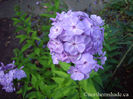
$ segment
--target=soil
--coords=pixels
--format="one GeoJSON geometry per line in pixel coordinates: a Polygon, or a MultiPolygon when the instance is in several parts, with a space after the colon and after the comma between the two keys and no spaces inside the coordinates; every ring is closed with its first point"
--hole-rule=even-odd
{"type": "MultiPolygon", "coordinates": [[[[7,64],[12,62],[11,59],[12,59],[14,55],[13,53],[13,49],[19,47],[18,40],[15,39],[15,34],[12,20],[8,18],[4,18],[0,19],[0,62],[4,62],[2,63],[7,64]]],[[[0,99],[21,99],[19,95],[16,95],[14,91],[14,93],[8,93],[3,90],[2,91],[2,86],[0,86],[0,99]]]]}
{"type": "Polygon", "coordinates": [[[14,28],[12,23],[13,23],[11,19],[7,18],[4,18],[0,19],[0,61],[6,63],[4,64],[11,63],[11,59],[13,56],[13,49],[19,46],[18,41],[19,40],[15,39],[15,33],[14,28]]]}

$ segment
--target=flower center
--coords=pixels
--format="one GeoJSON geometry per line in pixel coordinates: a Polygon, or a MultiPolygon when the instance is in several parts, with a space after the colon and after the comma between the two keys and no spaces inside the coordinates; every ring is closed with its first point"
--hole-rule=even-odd
{"type": "Polygon", "coordinates": [[[85,61],[84,64],[87,64],[87,61],[85,61]]]}
{"type": "Polygon", "coordinates": [[[72,26],[73,29],[77,28],[75,27],[77,26],[72,26]]]}
{"type": "Polygon", "coordinates": [[[57,33],[58,29],[58,27],[56,30],[57,33]]]}
{"type": "Polygon", "coordinates": [[[73,41],[72,45],[76,45],[75,41],[74,43],[73,41]]]}

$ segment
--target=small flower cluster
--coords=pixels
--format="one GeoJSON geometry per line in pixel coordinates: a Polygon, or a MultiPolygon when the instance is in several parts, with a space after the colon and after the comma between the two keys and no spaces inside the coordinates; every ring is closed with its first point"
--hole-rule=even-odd
{"type": "Polygon", "coordinates": [[[66,12],[62,12],[60,15],[58,12],[56,18],[51,18],[52,22],[52,26],[50,30],[49,37],[50,39],[48,43],[48,47],[52,56],[53,62],[54,64],[58,64],[59,61],[68,62],[66,63],[71,63],[75,64],[75,66],[71,66],[69,70],[68,71],[69,74],[71,74],[71,78],[74,80],[80,80],[89,78],[89,75],[93,69],[94,70],[96,71],[100,68],[103,69],[102,65],[105,63],[106,59],[105,52],[102,51],[104,38],[104,28],[102,27],[104,24],[104,23],[100,16],[92,15],[89,17],[86,13],[79,11],[75,11],[75,12],[70,10],[71,11],[66,12]],[[96,62],[100,59],[101,63],[100,65],[96,62]]]}
{"type": "Polygon", "coordinates": [[[1,63],[0,70],[0,85],[4,86],[3,87],[2,89],[3,89],[7,92],[11,92],[15,91],[15,88],[13,86],[13,80],[16,79],[20,80],[22,78],[26,77],[26,75],[24,71],[22,70],[23,66],[19,69],[18,70],[14,64],[16,62],[13,61],[13,63],[9,64],[8,63],[5,67],[3,63],[1,63]]]}

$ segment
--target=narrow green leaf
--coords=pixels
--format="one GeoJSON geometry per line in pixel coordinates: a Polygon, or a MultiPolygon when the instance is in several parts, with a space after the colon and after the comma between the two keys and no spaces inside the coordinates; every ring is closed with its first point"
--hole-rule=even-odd
{"type": "Polygon", "coordinates": [[[55,13],[59,8],[60,3],[59,0],[55,0],[55,13]]]}
{"type": "Polygon", "coordinates": [[[51,78],[57,83],[59,84],[63,83],[64,79],[65,78],[56,77],[51,78]]]}
{"type": "Polygon", "coordinates": [[[54,73],[61,77],[66,78],[70,76],[66,73],[62,71],[53,71],[54,73]]]}
{"type": "Polygon", "coordinates": [[[44,96],[45,95],[46,95],[50,97],[51,95],[49,86],[47,85],[42,81],[40,81],[39,86],[40,89],[44,96]]]}
{"type": "Polygon", "coordinates": [[[29,48],[30,46],[31,48],[31,44],[28,43],[26,44],[22,47],[21,52],[23,52],[29,48]]]}
{"type": "Polygon", "coordinates": [[[15,37],[20,39],[19,43],[20,42],[21,43],[28,37],[25,35],[18,35],[15,37]]]}
{"type": "Polygon", "coordinates": [[[92,99],[98,99],[100,98],[96,95],[94,95],[98,93],[97,92],[92,80],[93,79],[86,79],[88,80],[84,80],[80,81],[80,83],[81,89],[82,87],[88,96],[91,95],[89,96],[94,98],[92,99]]]}
{"type": "Polygon", "coordinates": [[[59,62],[60,66],[66,71],[70,68],[71,65],[67,63],[63,62],[59,62]]]}
{"type": "Polygon", "coordinates": [[[42,40],[38,37],[32,37],[33,40],[37,40],[39,41],[42,40]]]}
{"type": "Polygon", "coordinates": [[[13,25],[15,25],[21,22],[20,21],[18,18],[12,18],[13,22],[13,25]]]}
{"type": "Polygon", "coordinates": [[[35,48],[35,54],[39,55],[40,53],[40,49],[39,48],[35,48]]]}
{"type": "Polygon", "coordinates": [[[54,14],[50,14],[44,13],[46,14],[42,14],[39,16],[51,18],[56,16],[54,14]]]}
{"type": "Polygon", "coordinates": [[[36,98],[37,99],[40,94],[41,97],[41,93],[40,93],[37,91],[33,91],[29,93],[25,96],[27,97],[25,98],[32,99],[36,98]]]}
{"type": "Polygon", "coordinates": [[[41,29],[43,31],[49,31],[49,30],[51,26],[42,26],[41,29]]]}

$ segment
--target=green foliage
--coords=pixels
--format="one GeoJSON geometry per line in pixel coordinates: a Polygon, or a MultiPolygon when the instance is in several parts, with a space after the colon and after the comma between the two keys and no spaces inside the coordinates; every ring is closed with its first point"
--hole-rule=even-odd
{"type": "Polygon", "coordinates": [[[111,82],[115,78],[114,76],[117,71],[117,69],[125,67],[126,70],[125,71],[129,68],[131,69],[132,68],[133,60],[133,51],[131,47],[133,46],[133,34],[132,36],[133,30],[133,5],[132,7],[133,3],[132,0],[112,0],[108,3],[106,4],[102,12],[100,12],[100,15],[104,18],[106,23],[108,23],[108,25],[105,25],[105,43],[104,47],[106,52],[107,52],[107,58],[108,58],[106,63],[104,66],[104,73],[103,71],[99,74],[104,75],[106,72],[106,76],[105,76],[102,78],[106,87],[109,91],[112,91],[112,88],[115,87],[119,86],[121,84],[116,83],[116,81],[113,82],[115,83],[108,83],[111,82]],[[130,51],[127,50],[130,49],[130,51]],[[106,80],[109,79],[111,80],[106,80]]]}
{"type": "Polygon", "coordinates": [[[90,79],[84,80],[80,82],[81,88],[83,88],[84,91],[87,95],[88,93],[88,97],[90,95],[91,96],[92,95],[93,97],[93,99],[99,99],[99,96],[96,96],[92,94],[98,94],[97,93],[97,91],[94,85],[94,83],[91,78],[90,79]]]}

